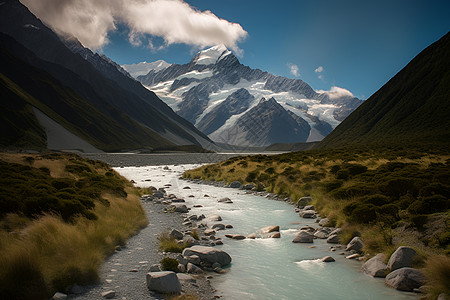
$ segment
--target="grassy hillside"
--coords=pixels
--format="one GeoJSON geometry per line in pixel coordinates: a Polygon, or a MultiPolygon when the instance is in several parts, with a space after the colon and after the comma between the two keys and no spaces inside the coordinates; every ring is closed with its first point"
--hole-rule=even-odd
{"type": "Polygon", "coordinates": [[[340,125],[321,142],[320,148],[341,147],[351,145],[397,145],[426,146],[430,149],[437,147],[450,147],[450,108],[449,104],[450,94],[450,32],[424,50],[418,55],[394,77],[346,118],[340,125]]]}
{"type": "Polygon", "coordinates": [[[32,149],[42,149],[46,148],[46,133],[35,116],[31,106],[18,94],[5,87],[4,83],[6,79],[3,74],[0,74],[0,100],[0,110],[1,114],[0,121],[0,145],[13,148],[32,149]],[[9,101],[5,101],[5,99],[9,99],[9,101]]]}
{"type": "Polygon", "coordinates": [[[0,299],[48,299],[56,291],[63,291],[73,283],[83,284],[91,283],[98,279],[98,268],[108,254],[112,253],[117,245],[121,245],[147,223],[137,192],[127,180],[121,177],[104,163],[85,159],[72,154],[23,155],[13,154],[0,154],[0,169],[2,176],[0,180],[0,250],[2,254],[0,261],[0,299]]]}
{"type": "MultiPolygon", "coordinates": [[[[105,102],[102,111],[89,104],[86,100],[44,71],[34,67],[20,59],[4,48],[0,48],[0,62],[2,66],[0,76],[0,90],[2,97],[1,104],[9,110],[1,110],[2,120],[8,120],[8,125],[12,130],[6,132],[7,140],[2,141],[1,146],[12,146],[9,142],[13,141],[15,145],[19,146],[23,144],[35,148],[42,147],[42,139],[36,139],[35,136],[42,137],[42,129],[33,116],[30,116],[29,105],[33,105],[74,134],[82,138],[96,147],[105,151],[116,151],[124,149],[157,148],[168,148],[176,146],[151,130],[135,122],[125,115],[117,111],[105,102]],[[22,127],[22,117],[27,117],[29,126],[22,127]],[[13,102],[22,103],[22,107],[17,107],[13,102]],[[115,118],[111,118],[111,114],[115,114],[115,118]],[[12,111],[15,116],[8,114],[12,111]],[[24,135],[25,131],[31,134],[24,135]],[[24,106],[28,107],[27,111],[24,106]]],[[[8,40],[9,45],[15,42],[3,35],[1,40],[8,40]]]]}
{"type": "Polygon", "coordinates": [[[392,150],[377,151],[339,150],[332,150],[316,150],[271,156],[259,155],[233,158],[223,162],[188,171],[183,176],[187,178],[231,182],[236,180],[242,183],[254,183],[258,189],[288,197],[295,203],[302,196],[312,196],[316,207],[321,215],[330,218],[329,225],[344,228],[340,238],[344,244],[356,235],[361,236],[365,242],[365,254],[374,255],[379,252],[391,253],[400,245],[411,245],[421,254],[416,264],[421,267],[437,255],[450,255],[450,200],[450,155],[422,153],[418,151],[392,150]]]}

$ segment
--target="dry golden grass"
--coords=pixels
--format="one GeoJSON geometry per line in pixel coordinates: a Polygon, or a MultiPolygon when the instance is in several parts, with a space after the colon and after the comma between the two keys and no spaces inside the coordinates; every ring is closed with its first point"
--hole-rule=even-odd
{"type": "Polygon", "coordinates": [[[426,264],[424,270],[427,275],[429,279],[430,291],[429,289],[428,299],[436,299],[439,294],[444,293],[450,296],[450,257],[442,255],[437,255],[427,259],[426,264]]]}
{"type": "MultiPolygon", "coordinates": [[[[114,252],[116,245],[123,245],[128,238],[136,233],[148,223],[143,209],[140,203],[138,192],[130,186],[125,188],[128,195],[126,198],[108,193],[103,193],[102,198],[109,201],[109,206],[97,203],[93,211],[98,216],[97,220],[89,220],[83,217],[77,217],[72,223],[64,222],[60,216],[47,213],[33,220],[28,219],[18,214],[8,214],[0,220],[0,284],[0,299],[16,298],[25,299],[47,299],[56,291],[64,291],[66,287],[75,283],[82,284],[93,283],[98,277],[98,270],[101,264],[108,255],[114,252]]],[[[68,160],[64,158],[60,160],[34,160],[33,165],[48,167],[56,176],[67,176],[65,169],[68,160]]],[[[24,163],[23,156],[15,155],[1,155],[2,159],[12,162],[24,163]]],[[[100,167],[96,167],[99,174],[107,172],[100,167]]]]}

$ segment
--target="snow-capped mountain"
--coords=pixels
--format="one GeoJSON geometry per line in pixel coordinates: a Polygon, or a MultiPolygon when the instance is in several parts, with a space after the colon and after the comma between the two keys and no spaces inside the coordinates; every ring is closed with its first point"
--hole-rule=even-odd
{"type": "Polygon", "coordinates": [[[233,53],[222,44],[197,53],[189,63],[183,65],[173,64],[158,70],[154,69],[136,78],[145,86],[153,91],[175,111],[181,116],[189,121],[216,142],[245,146],[265,146],[275,143],[290,143],[320,140],[327,135],[348,115],[363,102],[345,90],[337,88],[328,92],[314,90],[306,83],[301,80],[278,76],[242,65],[233,53]]]}
{"type": "Polygon", "coordinates": [[[149,62],[141,62],[137,64],[125,64],[121,66],[124,69],[132,76],[136,78],[136,77],[148,74],[152,69],[156,72],[164,69],[172,65],[168,63],[163,60],[158,60],[158,61],[147,63],[149,62]]]}

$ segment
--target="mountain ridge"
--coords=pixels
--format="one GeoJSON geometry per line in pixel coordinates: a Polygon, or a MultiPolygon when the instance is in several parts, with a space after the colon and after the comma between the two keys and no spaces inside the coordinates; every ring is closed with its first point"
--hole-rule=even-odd
{"type": "Polygon", "coordinates": [[[450,139],[450,110],[448,105],[450,80],[450,32],[415,56],[401,71],[400,71],[350,115],[328,136],[321,142],[320,147],[327,148],[358,144],[410,145],[417,144],[447,144],[450,139]]]}
{"type": "MultiPolygon", "coordinates": [[[[236,113],[231,114],[226,122],[222,122],[222,127],[217,128],[212,132],[210,127],[204,125],[211,122],[212,116],[221,119],[225,115],[221,103],[237,90],[244,89],[255,98],[248,107],[247,111],[258,104],[262,98],[274,98],[281,104],[286,111],[290,111],[310,124],[310,131],[306,138],[302,134],[302,140],[293,140],[289,142],[306,142],[309,138],[318,139],[326,135],[346,116],[363,101],[354,97],[348,96],[333,98],[326,93],[315,92],[307,83],[299,79],[291,79],[271,74],[258,69],[253,69],[240,63],[236,56],[224,46],[215,46],[199,52],[185,65],[174,64],[158,71],[152,70],[147,74],[136,77],[144,86],[153,91],[179,114],[184,118],[194,124],[212,139],[218,136],[229,136],[231,140],[215,140],[220,143],[230,143],[233,138],[229,133],[222,135],[227,129],[230,122],[236,122],[239,117],[236,113]]],[[[240,106],[239,101],[235,101],[235,105],[240,106]]],[[[243,135],[241,131],[235,134],[243,135]]],[[[231,112],[236,109],[230,107],[231,112]]],[[[260,144],[250,146],[261,146],[260,144]]],[[[273,141],[277,143],[282,141],[273,141]]]]}
{"type": "MultiPolygon", "coordinates": [[[[141,126],[153,131],[162,137],[161,142],[167,139],[172,140],[171,144],[184,145],[190,144],[199,146],[212,145],[211,141],[191,124],[176,114],[153,93],[144,88],[141,84],[119,70],[117,65],[102,57],[87,50],[104,68],[96,66],[78,54],[74,53],[63,44],[58,36],[48,28],[17,0],[9,0],[0,6],[0,31],[12,37],[40,59],[28,62],[45,71],[88,101],[91,105],[115,118],[122,114],[126,115],[141,126]],[[113,108],[105,109],[108,105],[113,108]],[[105,101],[109,104],[104,107],[105,101]]],[[[20,58],[27,60],[26,56],[20,58]]]]}

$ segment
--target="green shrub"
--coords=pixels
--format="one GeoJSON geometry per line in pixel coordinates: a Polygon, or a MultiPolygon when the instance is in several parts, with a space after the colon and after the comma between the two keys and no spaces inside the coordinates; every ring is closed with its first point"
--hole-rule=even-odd
{"type": "Polygon", "coordinates": [[[346,169],[341,169],[336,172],[336,177],[337,179],[348,180],[350,177],[350,172],[346,169]]]}
{"type": "Polygon", "coordinates": [[[255,180],[257,176],[257,172],[249,172],[246,178],[245,179],[246,182],[254,182],[254,180],[255,180]]]}
{"type": "Polygon", "coordinates": [[[339,165],[333,165],[330,169],[330,173],[331,173],[335,175],[337,174],[337,173],[341,168],[341,166],[339,165]]]}
{"type": "Polygon", "coordinates": [[[433,182],[429,184],[420,189],[419,194],[419,196],[426,197],[426,196],[441,195],[447,198],[450,198],[450,186],[443,184],[439,182],[433,182]]]}
{"type": "Polygon", "coordinates": [[[350,176],[354,176],[360,174],[361,174],[367,171],[367,167],[359,164],[349,164],[345,166],[348,171],[350,176]]]}
{"type": "Polygon", "coordinates": [[[268,167],[270,168],[267,168],[264,172],[268,174],[274,174],[275,173],[275,169],[272,167],[268,167]]]}
{"type": "Polygon", "coordinates": [[[161,260],[161,262],[162,270],[167,271],[179,272],[178,271],[178,267],[179,261],[175,259],[168,257],[166,257],[161,260]]]}
{"type": "Polygon", "coordinates": [[[377,194],[373,195],[367,196],[361,199],[362,203],[363,202],[377,206],[382,206],[390,202],[389,198],[383,195],[377,194]]]}
{"type": "Polygon", "coordinates": [[[350,198],[364,196],[370,194],[374,192],[374,187],[369,184],[365,184],[360,183],[347,187],[342,187],[334,190],[329,193],[330,195],[331,196],[337,199],[348,199],[350,198]]]}
{"type": "Polygon", "coordinates": [[[448,199],[441,195],[432,195],[434,196],[422,197],[415,201],[408,207],[408,211],[415,214],[429,214],[438,212],[442,212],[448,209],[449,203],[448,199]]]}

